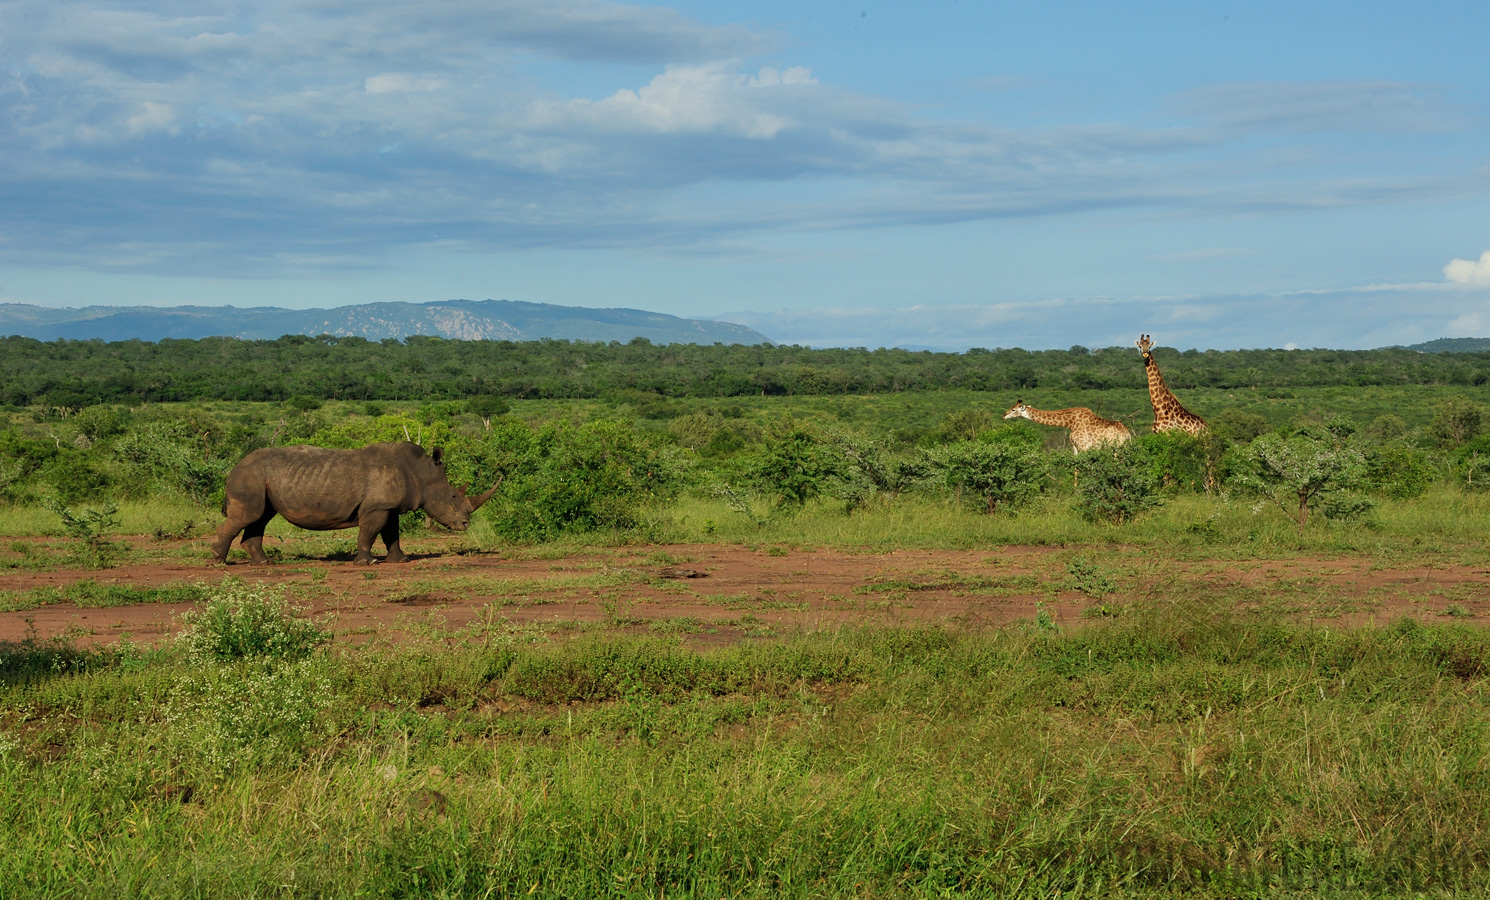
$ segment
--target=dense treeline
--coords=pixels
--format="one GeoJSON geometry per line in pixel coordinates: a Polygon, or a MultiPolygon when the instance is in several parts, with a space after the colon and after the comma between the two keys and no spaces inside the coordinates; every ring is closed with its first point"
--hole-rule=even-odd
{"type": "MultiPolygon", "coordinates": [[[[1144,387],[1143,366],[1134,348],[1033,351],[1006,349],[945,353],[891,349],[812,349],[798,346],[654,345],[641,338],[628,343],[464,341],[425,337],[373,342],[361,338],[291,335],[275,340],[202,339],[150,342],[41,341],[13,336],[0,341],[0,401],[11,406],[43,405],[78,408],[107,403],[174,402],[206,400],[281,401],[294,397],[339,400],[453,399],[489,395],[523,399],[624,398],[640,393],[669,397],[708,397],[869,394],[946,389],[1004,391],[1025,388],[1095,390],[1144,387]]],[[[1427,354],[1401,349],[1358,351],[1309,350],[1177,351],[1160,348],[1156,353],[1171,388],[1258,388],[1388,385],[1483,385],[1490,382],[1490,353],[1427,354]]]]}

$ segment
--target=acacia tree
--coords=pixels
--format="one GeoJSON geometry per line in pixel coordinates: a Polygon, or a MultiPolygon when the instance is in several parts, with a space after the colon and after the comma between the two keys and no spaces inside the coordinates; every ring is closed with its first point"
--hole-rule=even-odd
{"type": "Polygon", "coordinates": [[[1254,470],[1242,477],[1242,481],[1276,504],[1288,517],[1296,522],[1300,537],[1307,522],[1310,508],[1317,505],[1333,492],[1342,490],[1361,473],[1365,464],[1364,456],[1348,439],[1348,435],[1329,429],[1319,432],[1303,431],[1287,436],[1275,433],[1258,437],[1250,446],[1254,470]]]}

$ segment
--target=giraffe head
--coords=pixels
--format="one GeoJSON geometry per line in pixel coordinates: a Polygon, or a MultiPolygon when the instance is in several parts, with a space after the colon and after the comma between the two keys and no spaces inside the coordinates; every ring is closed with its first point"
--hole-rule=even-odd
{"type": "Polygon", "coordinates": [[[1143,357],[1148,360],[1151,355],[1152,342],[1149,334],[1142,334],[1135,343],[1140,350],[1143,357]]]}
{"type": "Polygon", "coordinates": [[[1030,410],[1020,399],[1016,405],[1006,412],[1002,418],[1006,420],[1020,417],[1031,418],[1030,410]]]}

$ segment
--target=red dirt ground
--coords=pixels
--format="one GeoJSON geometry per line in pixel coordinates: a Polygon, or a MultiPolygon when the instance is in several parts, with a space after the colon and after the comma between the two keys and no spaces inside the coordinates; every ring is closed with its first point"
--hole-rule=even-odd
{"type": "MultiPolygon", "coordinates": [[[[296,560],[269,567],[214,565],[200,540],[200,559],[124,565],[110,569],[0,570],[0,589],[16,597],[42,586],[62,587],[79,580],[147,587],[199,582],[214,586],[230,575],[252,583],[283,585],[311,616],[324,617],[340,640],[356,642],[491,626],[556,632],[602,621],[630,630],[682,632],[692,644],[709,644],[844,624],[944,622],[981,626],[1032,618],[1041,605],[1060,622],[1076,626],[1095,601],[1075,590],[1066,567],[1075,550],[1019,546],[966,551],[914,550],[872,553],[833,549],[754,548],[712,544],[603,549],[557,558],[513,558],[497,553],[458,553],[453,541],[436,537],[422,541],[412,562],[361,567],[342,561],[296,560]]],[[[1138,550],[1099,557],[1119,586],[1109,604],[1141,597],[1219,596],[1250,606],[1270,604],[1297,619],[1348,624],[1450,613],[1467,622],[1490,622],[1490,575],[1485,564],[1439,563],[1386,569],[1378,556],[1247,561],[1186,559],[1150,567],[1138,550]]],[[[0,641],[66,636],[84,645],[110,644],[124,636],[140,644],[160,642],[180,628],[180,614],[193,605],[153,603],[95,609],[58,603],[0,614],[0,641]]]]}

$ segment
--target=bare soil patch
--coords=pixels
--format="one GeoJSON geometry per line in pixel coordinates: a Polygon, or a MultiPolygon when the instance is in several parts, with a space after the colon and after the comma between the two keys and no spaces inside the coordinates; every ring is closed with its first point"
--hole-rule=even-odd
{"type": "MultiPolygon", "coordinates": [[[[482,553],[463,551],[452,537],[437,535],[420,540],[410,563],[357,566],[338,558],[293,559],[270,567],[212,564],[204,540],[191,543],[192,554],[104,569],[0,570],[0,589],[15,596],[44,587],[62,588],[79,581],[147,587],[220,582],[226,577],[283,587],[312,616],[323,618],[342,642],[453,636],[485,628],[564,632],[600,627],[678,635],[695,644],[723,643],[847,624],[901,625],[934,622],[990,627],[1034,617],[1041,608],[1067,627],[1090,621],[1099,600],[1077,591],[1065,565],[1081,549],[1007,546],[976,550],[904,550],[873,554],[841,549],[761,547],[710,544],[602,548],[551,559],[534,552],[482,553]]],[[[1258,560],[1155,560],[1138,551],[1090,557],[1109,565],[1116,591],[1100,600],[1114,606],[1142,596],[1219,596],[1242,606],[1269,606],[1297,619],[1353,624],[1390,621],[1406,614],[1438,621],[1490,622],[1490,560],[1384,563],[1380,556],[1258,560]]],[[[192,604],[151,603],[93,609],[60,602],[0,614],[0,641],[66,636],[83,645],[109,644],[124,638],[146,645],[169,639],[192,604]]]]}

